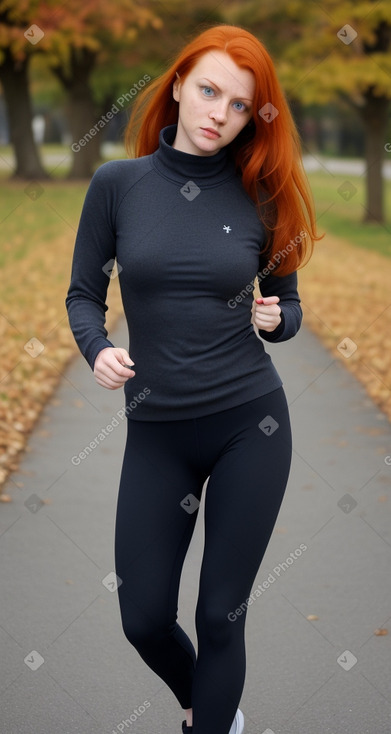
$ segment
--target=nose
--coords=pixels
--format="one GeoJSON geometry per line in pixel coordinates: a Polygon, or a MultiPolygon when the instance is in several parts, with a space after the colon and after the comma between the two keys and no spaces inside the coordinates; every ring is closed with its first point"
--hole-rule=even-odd
{"type": "Polygon", "coordinates": [[[225,123],[227,119],[227,103],[223,101],[216,103],[213,110],[210,111],[209,116],[212,119],[221,124],[225,123]]]}

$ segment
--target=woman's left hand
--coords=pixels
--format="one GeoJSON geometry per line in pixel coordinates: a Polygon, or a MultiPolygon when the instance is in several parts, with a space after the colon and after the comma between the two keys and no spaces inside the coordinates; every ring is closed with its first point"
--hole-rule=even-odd
{"type": "Polygon", "coordinates": [[[252,308],[252,316],[251,321],[258,329],[270,332],[274,331],[281,322],[281,308],[277,305],[280,299],[276,295],[263,298],[258,298],[254,300],[252,308]]]}

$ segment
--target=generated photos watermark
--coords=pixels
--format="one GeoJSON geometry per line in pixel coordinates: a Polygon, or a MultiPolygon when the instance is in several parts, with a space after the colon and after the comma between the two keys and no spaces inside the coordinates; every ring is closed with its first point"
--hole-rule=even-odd
{"type": "Polygon", "coordinates": [[[75,153],[79,152],[83,146],[84,148],[92,138],[100,132],[106,125],[111,120],[121,111],[125,104],[131,101],[136,96],[138,92],[142,90],[151,79],[150,74],[145,74],[144,77],[137,82],[126,92],[118,97],[116,101],[108,112],[100,118],[96,124],[88,131],[85,134],[79,141],[75,142],[71,145],[71,150],[75,153]]]}
{"type": "MultiPolygon", "coordinates": [[[[275,253],[264,268],[258,274],[258,281],[262,280],[272,273],[285,257],[294,250],[294,248],[301,244],[308,234],[303,229],[296,237],[291,239],[283,249],[275,253]]],[[[234,298],[228,300],[227,305],[228,303],[229,308],[234,309],[254,290],[254,285],[252,280],[234,298]]]]}
{"type": "Polygon", "coordinates": [[[116,727],[112,730],[112,734],[121,734],[131,727],[133,723],[139,719],[142,715],[152,704],[147,700],[135,709],[134,709],[132,714],[128,718],[124,719],[116,725],[116,727]]]}
{"type": "Polygon", "coordinates": [[[227,616],[229,620],[233,622],[237,620],[257,598],[258,598],[280,577],[282,573],[286,571],[297,559],[301,557],[308,548],[309,547],[302,542],[299,547],[288,556],[286,560],[276,565],[268,575],[267,579],[257,586],[247,599],[239,607],[233,611],[230,611],[227,616]]]}
{"type": "Polygon", "coordinates": [[[100,431],[88,445],[83,448],[77,455],[72,456],[71,461],[74,466],[78,466],[85,458],[92,453],[119,424],[119,419],[122,420],[130,414],[151,392],[150,388],[146,387],[137,395],[133,397],[129,404],[125,408],[121,408],[107,425],[103,428],[100,431]]]}

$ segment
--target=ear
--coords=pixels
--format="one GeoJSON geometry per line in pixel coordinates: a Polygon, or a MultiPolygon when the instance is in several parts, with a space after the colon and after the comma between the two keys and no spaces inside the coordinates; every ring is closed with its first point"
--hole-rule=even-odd
{"type": "Polygon", "coordinates": [[[180,78],[178,72],[176,72],[176,77],[177,77],[173,85],[173,97],[175,101],[179,102],[180,94],[180,83],[181,85],[180,78]]]}

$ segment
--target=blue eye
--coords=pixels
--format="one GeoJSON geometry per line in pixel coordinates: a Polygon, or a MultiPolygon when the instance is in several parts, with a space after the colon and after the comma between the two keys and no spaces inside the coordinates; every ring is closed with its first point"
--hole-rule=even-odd
{"type": "Polygon", "coordinates": [[[245,103],[237,102],[233,104],[235,105],[233,106],[238,105],[240,106],[239,110],[236,106],[236,109],[238,109],[238,111],[241,111],[246,109],[246,106],[243,104],[245,103]]]}
{"type": "Polygon", "coordinates": [[[206,96],[212,96],[213,94],[214,93],[212,88],[210,87],[205,86],[203,87],[202,88],[203,92],[205,95],[206,96]],[[213,93],[211,94],[207,93],[209,92],[213,93]]]}

